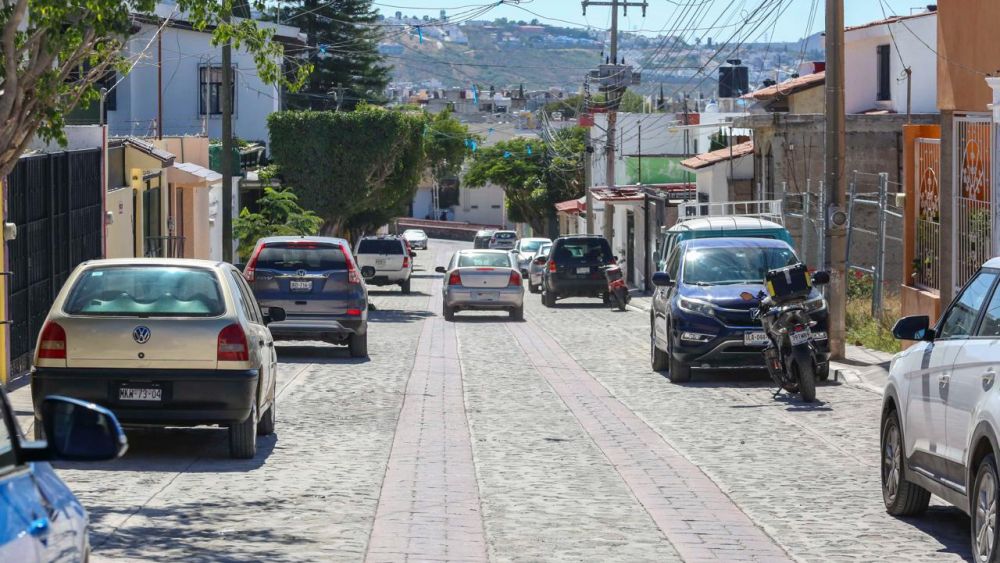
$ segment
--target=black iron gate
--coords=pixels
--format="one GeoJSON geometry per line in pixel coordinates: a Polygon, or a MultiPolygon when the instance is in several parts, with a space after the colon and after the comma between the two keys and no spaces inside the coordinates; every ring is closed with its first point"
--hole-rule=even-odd
{"type": "Polygon", "coordinates": [[[30,367],[35,341],[54,298],[73,269],[81,262],[102,256],[102,214],[101,153],[99,148],[23,157],[7,179],[7,220],[17,225],[17,238],[8,243],[9,269],[9,302],[11,376],[26,372],[30,367]]]}

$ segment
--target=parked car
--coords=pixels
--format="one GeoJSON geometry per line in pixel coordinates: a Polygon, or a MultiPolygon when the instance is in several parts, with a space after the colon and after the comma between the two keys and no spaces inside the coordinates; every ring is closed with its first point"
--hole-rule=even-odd
{"type": "Polygon", "coordinates": [[[495,231],[492,229],[485,229],[477,232],[474,238],[473,243],[474,249],[486,249],[490,248],[490,242],[495,231]]]}
{"type": "Polygon", "coordinates": [[[532,293],[540,293],[541,289],[542,277],[552,244],[551,241],[540,246],[536,253],[534,258],[529,262],[528,273],[528,290],[532,293]]]}
{"type": "Polygon", "coordinates": [[[409,229],[402,232],[402,237],[409,242],[413,249],[421,249],[426,250],[428,243],[428,236],[423,230],[417,229],[409,229]]]}
{"type": "Polygon", "coordinates": [[[521,276],[509,252],[496,250],[472,250],[460,250],[454,254],[447,267],[437,267],[436,271],[445,275],[445,283],[443,289],[443,312],[445,320],[453,320],[456,312],[467,310],[507,310],[513,320],[523,320],[523,297],[524,293],[521,276]]]}
{"type": "Polygon", "coordinates": [[[266,324],[284,320],[284,310],[274,306],[264,315],[244,277],[230,264],[203,260],[139,258],[85,261],[73,271],[56,298],[38,336],[31,383],[36,429],[42,428],[44,397],[65,394],[112,409],[123,424],[166,426],[218,425],[228,427],[230,455],[236,458],[252,458],[256,453],[256,436],[274,433],[277,360],[272,337],[266,324]]]}
{"type": "Polygon", "coordinates": [[[712,216],[680,222],[668,229],[661,230],[657,248],[657,271],[664,271],[667,258],[674,247],[681,242],[694,239],[734,237],[771,239],[784,241],[790,245],[794,245],[791,235],[781,224],[755,217],[735,216],[712,216]]]}
{"type": "Polygon", "coordinates": [[[545,238],[534,237],[530,238],[523,238],[517,241],[513,249],[514,256],[522,276],[527,277],[529,265],[542,245],[552,243],[551,239],[545,238]]]}
{"type": "Polygon", "coordinates": [[[412,263],[413,252],[409,250],[404,239],[390,235],[381,236],[367,236],[358,241],[355,251],[355,258],[366,283],[377,286],[396,285],[400,286],[404,294],[409,294],[412,269],[412,263]],[[370,268],[367,273],[365,268],[370,268]]]}
{"type": "Polygon", "coordinates": [[[489,243],[489,248],[494,249],[509,250],[513,249],[518,239],[516,231],[500,230],[493,233],[489,243]]]}
{"type": "Polygon", "coordinates": [[[923,513],[928,506],[930,495],[934,494],[970,515],[972,549],[974,561],[1000,561],[997,519],[997,509],[1000,504],[1000,474],[997,467],[1000,450],[1000,398],[997,394],[997,365],[1000,360],[1000,259],[992,258],[967,283],[934,326],[926,315],[901,318],[892,330],[896,338],[916,342],[892,359],[884,392],[881,420],[881,478],[883,499],[888,513],[898,516],[911,516],[923,513]]]}
{"type": "Polygon", "coordinates": [[[0,387],[0,492],[0,561],[22,563],[63,561],[76,562],[89,560],[89,517],[85,509],[48,463],[57,459],[78,462],[111,460],[120,456],[127,450],[127,440],[117,419],[108,409],[82,401],[64,397],[50,396],[37,403],[47,441],[27,441],[19,428],[5,392],[0,387]]]}
{"type": "Polygon", "coordinates": [[[279,307],[285,311],[285,321],[270,323],[269,328],[274,340],[312,340],[347,345],[352,357],[367,357],[368,291],[346,240],[327,237],[267,237],[259,240],[244,271],[245,276],[259,305],[264,308],[279,307]]]}
{"type": "Polygon", "coordinates": [[[600,236],[588,235],[575,235],[557,238],[553,243],[547,260],[542,278],[542,304],[551,308],[557,300],[569,297],[599,297],[609,304],[608,287],[603,267],[616,262],[607,239],[600,236]]]}
{"type": "MultiPolygon", "coordinates": [[[[654,371],[669,370],[669,378],[675,382],[689,382],[693,367],[766,369],[762,352],[768,341],[759,317],[760,297],[765,288],[765,276],[769,270],[800,263],[793,249],[785,241],[751,238],[716,238],[685,241],[675,246],[668,258],[666,270],[653,275],[657,287],[653,297],[650,317],[651,361],[654,371]]],[[[812,338],[817,351],[817,379],[827,379],[829,373],[828,312],[824,297],[812,288],[803,305],[816,324],[812,329],[812,338]]]]}

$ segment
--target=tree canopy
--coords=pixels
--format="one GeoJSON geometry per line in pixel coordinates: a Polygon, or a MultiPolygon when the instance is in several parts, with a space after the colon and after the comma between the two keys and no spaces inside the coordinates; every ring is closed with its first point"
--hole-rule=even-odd
{"type": "Polygon", "coordinates": [[[247,208],[243,208],[239,217],[233,222],[234,236],[240,241],[239,255],[247,259],[257,240],[268,236],[297,235],[316,235],[323,221],[312,211],[305,210],[299,205],[297,197],[290,188],[265,187],[263,196],[256,202],[260,210],[252,214],[247,208]]]}
{"type": "Polygon", "coordinates": [[[585,149],[585,129],[578,127],[559,129],[547,143],[539,139],[517,138],[501,142],[477,151],[464,177],[465,184],[471,187],[482,187],[489,183],[497,185],[504,189],[507,205],[508,216],[512,221],[528,223],[538,233],[547,232],[548,221],[554,214],[554,203],[583,196],[584,190],[583,156],[585,149]]]}
{"type": "MultiPolygon", "coordinates": [[[[100,96],[94,85],[114,71],[125,75],[138,60],[131,61],[122,57],[122,47],[135,29],[136,16],[163,26],[162,20],[154,15],[157,0],[4,0],[0,15],[0,131],[0,178],[8,174],[37,132],[46,140],[54,139],[64,143],[64,116],[79,105],[95,102],[100,96]]],[[[233,18],[229,23],[225,18],[233,13],[234,0],[176,0],[174,18],[182,14],[186,22],[198,30],[211,29],[213,44],[217,46],[227,41],[251,54],[255,61],[258,73],[265,82],[280,82],[293,91],[301,84],[310,70],[308,65],[301,65],[288,75],[282,73],[283,47],[273,37],[273,30],[250,19],[233,18]]],[[[264,0],[253,0],[253,7],[264,10],[264,0]]],[[[245,0],[239,6],[246,8],[245,0]]]]}

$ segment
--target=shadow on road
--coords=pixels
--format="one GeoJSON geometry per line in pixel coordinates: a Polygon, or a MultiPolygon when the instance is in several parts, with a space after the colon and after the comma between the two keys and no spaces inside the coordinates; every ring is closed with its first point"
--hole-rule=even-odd
{"type": "Polygon", "coordinates": [[[335,346],[322,343],[312,345],[304,344],[287,344],[277,346],[279,361],[283,363],[295,364],[299,363],[318,364],[328,364],[332,363],[343,364],[361,364],[369,362],[371,358],[351,358],[348,348],[344,346],[335,346]]]}
{"type": "Polygon", "coordinates": [[[970,518],[960,509],[950,506],[933,505],[929,507],[926,513],[921,516],[913,517],[901,517],[900,520],[911,525],[940,542],[943,547],[936,552],[942,554],[955,554],[967,561],[973,561],[973,555],[970,550],[970,518]]]}
{"type": "Polygon", "coordinates": [[[378,311],[369,314],[369,323],[403,323],[416,322],[435,315],[432,312],[424,310],[397,310],[379,309],[378,311]]]}
{"type": "Polygon", "coordinates": [[[456,313],[453,322],[458,323],[470,323],[468,324],[483,323],[510,322],[524,322],[522,321],[516,321],[510,318],[506,312],[490,315],[485,314],[473,315],[465,315],[461,313],[456,313]]]}
{"type": "Polygon", "coordinates": [[[402,293],[399,289],[378,289],[378,290],[369,288],[368,293],[370,297],[376,296],[389,296],[410,297],[429,296],[430,294],[425,292],[412,290],[407,294],[402,293]]]}

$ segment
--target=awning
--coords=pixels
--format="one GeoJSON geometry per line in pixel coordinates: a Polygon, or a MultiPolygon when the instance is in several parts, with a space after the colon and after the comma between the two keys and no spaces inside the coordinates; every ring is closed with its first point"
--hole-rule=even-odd
{"type": "Polygon", "coordinates": [[[222,175],[212,170],[193,163],[176,163],[168,169],[168,181],[178,184],[195,185],[208,187],[222,180],[222,175]]]}

